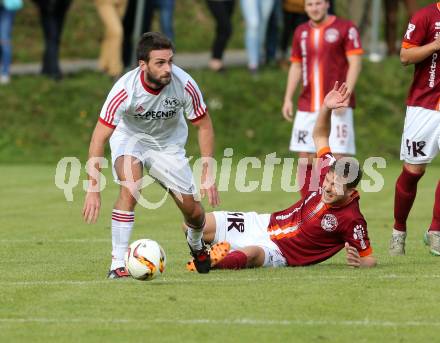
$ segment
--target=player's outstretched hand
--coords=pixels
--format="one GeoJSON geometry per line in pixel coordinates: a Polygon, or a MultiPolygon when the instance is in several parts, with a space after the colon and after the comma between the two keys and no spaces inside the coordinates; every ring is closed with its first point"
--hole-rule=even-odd
{"type": "Polygon", "coordinates": [[[348,88],[345,82],[340,85],[338,81],[336,81],[334,87],[325,97],[323,102],[326,107],[332,110],[348,106],[349,104],[351,93],[348,88]]]}
{"type": "Polygon", "coordinates": [[[361,263],[361,261],[359,253],[356,248],[349,245],[350,244],[346,242],[345,245],[346,255],[347,265],[353,267],[360,267],[361,263]]]}
{"type": "Polygon", "coordinates": [[[293,102],[290,100],[286,101],[285,101],[282,108],[282,114],[285,120],[292,122],[293,120],[293,102]]]}
{"type": "Polygon", "coordinates": [[[87,192],[84,204],[83,211],[83,217],[85,222],[89,224],[92,224],[96,222],[99,215],[100,207],[101,203],[100,194],[97,192],[87,192]]]}

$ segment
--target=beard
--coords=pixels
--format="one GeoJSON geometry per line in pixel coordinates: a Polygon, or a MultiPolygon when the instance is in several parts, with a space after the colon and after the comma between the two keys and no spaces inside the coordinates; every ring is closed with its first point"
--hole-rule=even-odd
{"type": "Polygon", "coordinates": [[[167,85],[171,82],[171,74],[166,75],[168,76],[157,77],[152,74],[153,73],[147,72],[146,75],[148,82],[149,82],[157,86],[158,88],[163,87],[167,85]]]}

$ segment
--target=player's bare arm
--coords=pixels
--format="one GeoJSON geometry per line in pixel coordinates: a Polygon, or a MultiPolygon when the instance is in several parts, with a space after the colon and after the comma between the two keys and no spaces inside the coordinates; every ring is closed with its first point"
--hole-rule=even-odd
{"type": "MultiPolygon", "coordinates": [[[[88,224],[95,223],[99,215],[100,207],[101,204],[100,197],[99,188],[100,179],[94,179],[89,169],[88,173],[89,187],[86,194],[83,210],[83,218],[88,224]]],[[[99,162],[96,159],[104,156],[104,149],[105,145],[115,129],[106,126],[100,122],[98,122],[92,135],[89,150],[89,161],[95,159],[96,161],[93,165],[89,165],[89,168],[93,168],[100,172],[100,168],[99,162]]]]}
{"type": "Polygon", "coordinates": [[[425,45],[418,47],[418,46],[407,48],[401,48],[400,54],[400,58],[402,65],[406,66],[418,63],[424,60],[435,52],[440,50],[440,34],[434,41],[425,45]]]}
{"type": "Polygon", "coordinates": [[[209,159],[213,157],[214,145],[214,131],[211,119],[208,112],[203,118],[193,123],[193,125],[197,127],[198,131],[198,138],[199,146],[202,158],[208,158],[208,160],[203,163],[201,185],[201,195],[203,199],[207,195],[209,204],[214,207],[219,205],[220,201],[216,185],[214,181],[215,179],[212,168],[209,162],[209,159]]]}
{"type": "Polygon", "coordinates": [[[293,118],[293,97],[300,80],[301,80],[301,76],[302,70],[301,63],[293,62],[290,67],[289,71],[284,100],[282,111],[283,117],[288,121],[292,122],[293,118]]]}
{"type": "Polygon", "coordinates": [[[323,148],[329,146],[329,138],[331,127],[331,112],[332,110],[348,106],[351,94],[351,92],[349,91],[346,83],[342,83],[340,86],[336,81],[334,87],[325,97],[316,122],[313,133],[313,138],[316,149],[318,151],[323,148]]]}
{"type": "Polygon", "coordinates": [[[348,64],[348,68],[347,73],[346,82],[348,89],[352,94],[353,92],[360,73],[362,69],[362,55],[353,54],[355,55],[351,55],[347,56],[348,64]]]}
{"type": "Polygon", "coordinates": [[[347,265],[356,268],[363,267],[367,268],[374,267],[377,265],[376,259],[372,256],[368,256],[362,257],[360,256],[358,251],[355,247],[351,246],[347,243],[345,243],[345,249],[346,255],[347,265]]]}

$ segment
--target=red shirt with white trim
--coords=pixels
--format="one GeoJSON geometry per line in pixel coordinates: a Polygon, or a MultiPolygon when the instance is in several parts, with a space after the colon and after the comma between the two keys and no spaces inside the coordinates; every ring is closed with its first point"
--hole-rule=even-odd
{"type": "MultiPolygon", "coordinates": [[[[347,55],[361,55],[363,52],[359,32],[355,25],[350,21],[333,16],[329,16],[327,20],[319,26],[315,26],[311,21],[302,24],[296,28],[293,40],[291,58],[292,63],[301,63],[302,69],[302,74],[303,88],[298,100],[298,111],[315,112],[319,110],[323,102],[324,96],[333,88],[335,81],[345,81],[348,69],[347,55]]],[[[353,95],[350,101],[350,107],[355,107],[355,100],[353,95]]]]}
{"type": "Polygon", "coordinates": [[[99,121],[105,125],[128,135],[142,133],[152,137],[151,143],[152,148],[168,146],[172,144],[183,148],[186,142],[188,134],[188,129],[185,118],[193,122],[202,118],[207,112],[207,108],[203,100],[203,96],[196,83],[191,76],[178,67],[173,65],[172,70],[171,82],[163,88],[156,90],[149,88],[144,81],[144,73],[139,67],[127,73],[116,82],[109,94],[101,110],[99,121]]]}
{"type": "MultiPolygon", "coordinates": [[[[356,248],[362,257],[372,254],[367,228],[367,224],[359,208],[359,195],[356,191],[343,205],[333,206],[322,202],[322,190],[320,186],[318,191],[312,192],[304,199],[284,210],[272,214],[270,220],[268,231],[273,241],[277,245],[290,266],[301,266],[319,263],[328,259],[344,248],[345,242],[356,248]]],[[[337,161],[327,148],[318,155],[322,164],[321,173],[321,184],[331,164],[337,161]]]]}
{"type": "MultiPolygon", "coordinates": [[[[407,99],[407,105],[421,107],[432,110],[440,111],[440,51],[436,51],[424,60],[415,65],[413,81],[407,99]]],[[[414,14],[410,21],[402,42],[402,47],[408,49],[425,45],[433,42],[440,34],[440,2],[436,2],[423,8],[414,14]]]]}

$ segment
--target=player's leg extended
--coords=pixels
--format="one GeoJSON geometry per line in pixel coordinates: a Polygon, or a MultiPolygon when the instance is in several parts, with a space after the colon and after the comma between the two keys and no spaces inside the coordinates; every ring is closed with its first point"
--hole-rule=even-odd
{"type": "Polygon", "coordinates": [[[390,243],[389,251],[390,255],[405,255],[406,224],[409,213],[413,205],[416,195],[418,182],[425,172],[426,164],[410,164],[405,162],[403,166],[402,171],[396,182],[395,188],[394,211],[394,225],[392,237],[390,243]]]}
{"type": "Polygon", "coordinates": [[[264,266],[265,258],[265,253],[264,249],[258,246],[248,246],[231,252],[226,255],[223,259],[214,266],[215,269],[238,269],[260,267],[264,266]]]}
{"type": "Polygon", "coordinates": [[[130,237],[134,222],[134,211],[137,201],[137,195],[140,189],[138,182],[142,177],[142,163],[133,156],[124,155],[117,158],[114,165],[116,174],[121,184],[120,191],[112,212],[112,262],[109,276],[113,271],[117,271],[125,267],[124,256],[127,250],[130,237]]]}
{"type": "Polygon", "coordinates": [[[205,225],[205,212],[200,202],[195,200],[193,194],[184,194],[172,191],[169,192],[184,216],[184,224],[187,228],[186,232],[187,234],[187,241],[191,251],[191,255],[194,257],[194,261],[196,268],[199,273],[208,273],[211,268],[211,262],[209,253],[202,240],[203,233],[203,229],[205,225]]]}

